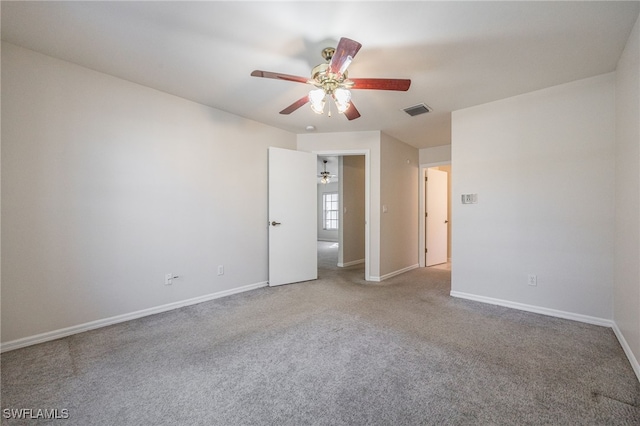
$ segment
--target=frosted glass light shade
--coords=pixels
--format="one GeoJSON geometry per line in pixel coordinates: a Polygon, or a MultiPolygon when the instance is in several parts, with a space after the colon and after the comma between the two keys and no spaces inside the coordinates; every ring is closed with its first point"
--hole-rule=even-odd
{"type": "Polygon", "coordinates": [[[324,110],[325,102],[325,93],[323,89],[317,89],[309,92],[309,100],[313,111],[318,114],[323,114],[324,110]]]}

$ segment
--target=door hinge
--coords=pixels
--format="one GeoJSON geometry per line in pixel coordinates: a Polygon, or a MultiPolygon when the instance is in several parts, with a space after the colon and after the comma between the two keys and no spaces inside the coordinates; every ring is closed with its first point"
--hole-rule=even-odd
{"type": "Polygon", "coordinates": [[[425,249],[425,253],[428,253],[428,249],[426,247],[425,249]]]}
{"type": "Polygon", "coordinates": [[[428,212],[425,212],[425,217],[428,217],[428,212]]]}

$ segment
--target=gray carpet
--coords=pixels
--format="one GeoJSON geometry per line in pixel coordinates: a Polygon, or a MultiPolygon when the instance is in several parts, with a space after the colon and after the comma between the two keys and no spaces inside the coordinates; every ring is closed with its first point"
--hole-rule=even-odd
{"type": "MultiPolygon", "coordinates": [[[[69,419],[56,422],[67,425],[452,425],[548,425],[640,424],[640,386],[618,342],[610,329],[448,297],[451,272],[429,268],[417,269],[381,283],[365,283],[363,265],[337,270],[337,249],[321,244],[318,281],[252,291],[2,354],[2,408],[68,409],[69,419]]],[[[23,424],[3,418],[3,424],[23,424]]]]}

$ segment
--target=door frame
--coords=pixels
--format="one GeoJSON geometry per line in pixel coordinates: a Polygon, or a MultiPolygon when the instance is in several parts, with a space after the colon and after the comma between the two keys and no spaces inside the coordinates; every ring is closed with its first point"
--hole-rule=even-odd
{"type": "Polygon", "coordinates": [[[371,173],[370,168],[370,149],[358,149],[354,150],[333,150],[311,151],[319,156],[343,156],[364,155],[365,159],[365,281],[371,281],[370,266],[371,266],[370,259],[370,198],[370,187],[371,189],[370,177],[371,173]]]}
{"type": "MultiPolygon", "coordinates": [[[[425,222],[426,208],[426,200],[425,195],[426,187],[425,180],[428,167],[429,168],[448,165],[451,166],[452,162],[450,161],[444,161],[438,162],[424,164],[420,164],[419,183],[419,215],[420,219],[419,224],[419,267],[426,267],[425,255],[426,243],[426,226],[425,222]]],[[[450,180],[451,176],[449,176],[450,180]]]]}

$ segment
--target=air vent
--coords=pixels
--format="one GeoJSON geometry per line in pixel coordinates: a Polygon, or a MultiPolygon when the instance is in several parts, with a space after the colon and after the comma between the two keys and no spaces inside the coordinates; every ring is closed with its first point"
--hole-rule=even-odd
{"type": "Polygon", "coordinates": [[[405,108],[402,110],[411,116],[416,116],[421,114],[428,113],[432,111],[431,108],[426,105],[427,104],[421,103],[423,104],[420,104],[405,108]]]}

